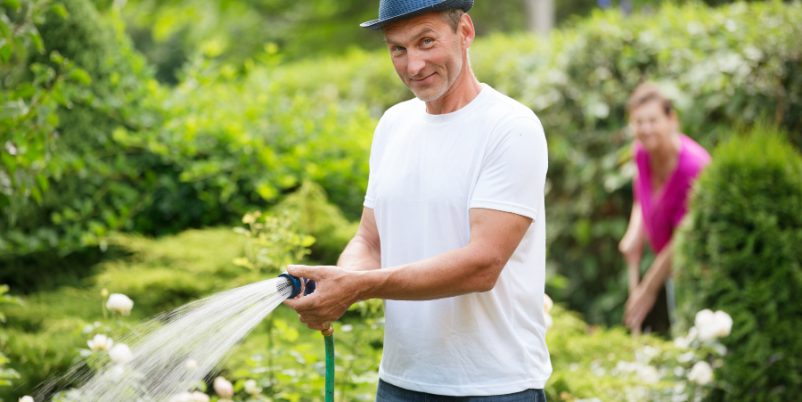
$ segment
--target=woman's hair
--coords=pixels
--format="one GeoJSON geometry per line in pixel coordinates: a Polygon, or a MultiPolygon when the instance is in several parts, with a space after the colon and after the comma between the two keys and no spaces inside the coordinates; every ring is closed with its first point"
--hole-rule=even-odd
{"type": "Polygon", "coordinates": [[[671,100],[666,97],[654,83],[648,82],[643,82],[635,89],[629,99],[627,106],[627,112],[631,114],[635,109],[651,101],[658,101],[666,115],[671,115],[674,110],[671,100]]]}

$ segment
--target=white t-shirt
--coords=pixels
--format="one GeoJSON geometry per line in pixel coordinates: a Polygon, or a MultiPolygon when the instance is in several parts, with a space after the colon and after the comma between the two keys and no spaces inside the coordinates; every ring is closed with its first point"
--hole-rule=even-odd
{"type": "Polygon", "coordinates": [[[370,176],[364,207],[373,208],[380,237],[382,267],[390,267],[425,259],[468,244],[470,236],[469,208],[484,208],[510,212],[532,218],[533,222],[491,291],[427,301],[385,301],[386,316],[384,350],[379,375],[384,381],[406,389],[442,395],[494,395],[512,393],[531,388],[543,388],[551,372],[551,364],[546,345],[543,300],[545,281],[545,232],[544,189],[547,166],[547,145],[541,123],[531,110],[483,83],[479,95],[467,105],[455,112],[439,115],[428,114],[422,101],[414,99],[398,104],[386,111],[375,131],[370,160],[370,176]]]}

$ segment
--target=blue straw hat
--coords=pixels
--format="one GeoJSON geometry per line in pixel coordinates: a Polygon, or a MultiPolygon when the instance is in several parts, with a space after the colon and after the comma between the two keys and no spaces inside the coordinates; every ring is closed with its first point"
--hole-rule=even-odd
{"type": "Polygon", "coordinates": [[[379,30],[386,24],[406,18],[432,11],[439,11],[459,8],[467,11],[473,6],[474,0],[380,0],[379,7],[379,18],[361,23],[361,27],[374,30],[379,30]]]}

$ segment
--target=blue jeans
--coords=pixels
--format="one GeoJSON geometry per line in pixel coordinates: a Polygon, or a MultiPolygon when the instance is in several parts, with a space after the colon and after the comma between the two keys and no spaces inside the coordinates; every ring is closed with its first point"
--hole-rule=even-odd
{"type": "Polygon", "coordinates": [[[380,380],[379,381],[376,400],[378,402],[546,402],[545,392],[541,389],[530,389],[511,394],[488,396],[443,396],[414,391],[404,389],[380,380]]]}

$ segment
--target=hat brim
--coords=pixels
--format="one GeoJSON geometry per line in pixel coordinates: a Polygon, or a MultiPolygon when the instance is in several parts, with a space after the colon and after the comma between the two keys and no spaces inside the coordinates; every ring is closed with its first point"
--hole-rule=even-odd
{"type": "Polygon", "coordinates": [[[427,6],[407,12],[403,14],[384,19],[376,19],[367,21],[360,24],[360,27],[372,30],[379,30],[388,24],[404,19],[423,14],[428,12],[439,11],[450,9],[462,9],[467,12],[473,6],[474,0],[448,0],[432,6],[427,6]]]}

